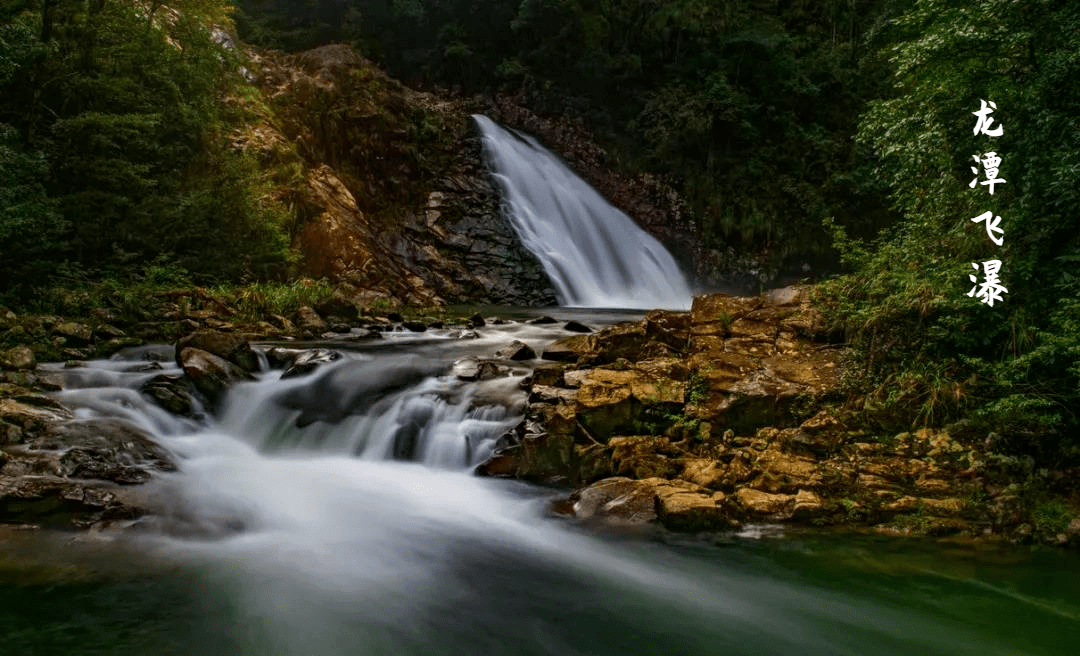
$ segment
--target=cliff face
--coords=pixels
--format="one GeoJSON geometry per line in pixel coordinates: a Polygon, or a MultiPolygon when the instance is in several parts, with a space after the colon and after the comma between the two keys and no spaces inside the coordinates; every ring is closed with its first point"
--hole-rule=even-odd
{"type": "Polygon", "coordinates": [[[346,46],[334,44],[296,55],[267,52],[251,53],[257,65],[256,80],[265,98],[257,125],[237,137],[238,145],[257,154],[299,216],[297,235],[307,274],[336,280],[366,303],[381,298],[412,305],[427,306],[457,303],[550,304],[556,299],[538,262],[520,244],[499,209],[499,199],[483,165],[481,143],[467,114],[459,105],[401,86],[346,46]]]}

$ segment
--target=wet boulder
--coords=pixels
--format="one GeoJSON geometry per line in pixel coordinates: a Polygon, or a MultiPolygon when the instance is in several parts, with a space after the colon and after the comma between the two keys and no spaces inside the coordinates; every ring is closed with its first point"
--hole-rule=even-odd
{"type": "Polygon", "coordinates": [[[314,309],[308,306],[302,306],[296,311],[297,326],[306,333],[312,335],[320,335],[328,330],[328,324],[314,309]]]}
{"type": "Polygon", "coordinates": [[[72,413],[64,407],[47,397],[36,395],[19,395],[15,398],[0,398],[0,446],[22,442],[27,439],[40,434],[53,424],[73,417],[72,413]]]}
{"type": "Polygon", "coordinates": [[[341,352],[322,348],[317,348],[300,352],[295,356],[282,374],[281,378],[286,379],[304,375],[310,373],[322,365],[339,360],[344,356],[341,352]]]}
{"type": "Polygon", "coordinates": [[[507,359],[515,361],[522,361],[535,359],[536,355],[535,351],[525,343],[519,340],[515,340],[495,353],[497,358],[507,359]]]}
{"type": "Polygon", "coordinates": [[[582,323],[575,320],[572,320],[564,324],[563,329],[572,332],[585,334],[594,332],[592,328],[582,323]]]}
{"type": "Polygon", "coordinates": [[[31,349],[23,344],[0,352],[0,369],[15,370],[24,370],[33,369],[36,365],[36,360],[31,349]]]}
{"type": "Polygon", "coordinates": [[[591,335],[576,335],[558,340],[546,346],[542,353],[542,359],[547,360],[564,362],[576,360],[595,350],[591,335]]]}
{"type": "Polygon", "coordinates": [[[193,416],[196,406],[188,380],[184,376],[178,375],[161,374],[149,380],[141,386],[140,391],[143,395],[148,397],[161,407],[173,414],[183,416],[193,416]]]}
{"type": "Polygon", "coordinates": [[[188,347],[179,350],[179,358],[181,367],[194,384],[196,389],[213,404],[217,402],[222,394],[229,385],[241,381],[254,379],[248,372],[229,361],[203,350],[196,348],[188,347]]]}
{"type": "Polygon", "coordinates": [[[574,517],[588,519],[611,525],[631,525],[657,522],[676,530],[706,530],[732,527],[734,523],[726,515],[724,493],[712,491],[682,480],[668,480],[661,478],[648,478],[640,481],[622,477],[615,477],[602,480],[573,493],[567,501],[574,517]]]}
{"type": "Polygon", "coordinates": [[[477,358],[473,357],[465,357],[454,362],[451,368],[451,375],[460,380],[467,381],[487,380],[497,377],[500,373],[500,367],[495,363],[477,358]]]}
{"type": "Polygon", "coordinates": [[[52,452],[53,474],[70,479],[97,479],[122,484],[136,484],[148,482],[156,471],[175,471],[177,467],[174,459],[168,451],[156,443],[148,433],[122,421],[114,419],[92,419],[54,424],[46,434],[27,443],[27,455],[36,452],[52,452]]]}
{"type": "Polygon", "coordinates": [[[239,335],[211,330],[200,330],[190,334],[179,341],[176,348],[177,364],[183,366],[180,355],[185,348],[193,348],[206,352],[225,360],[248,372],[259,371],[259,360],[257,355],[246,340],[239,335]]]}
{"type": "Polygon", "coordinates": [[[305,352],[305,349],[296,349],[280,347],[272,347],[265,352],[269,366],[274,369],[284,369],[291,365],[297,356],[305,352]]]}

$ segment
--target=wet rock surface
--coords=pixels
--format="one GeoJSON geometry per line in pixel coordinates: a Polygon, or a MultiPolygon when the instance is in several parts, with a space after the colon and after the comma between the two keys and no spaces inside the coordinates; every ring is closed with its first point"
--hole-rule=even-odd
{"type": "Polygon", "coordinates": [[[696,298],[690,312],[650,312],[643,320],[558,340],[543,349],[543,362],[525,382],[531,398],[526,418],[477,473],[576,487],[560,508],[562,513],[602,525],[657,523],[674,530],[721,530],[747,522],[874,526],[885,532],[926,535],[981,534],[1004,521],[1002,513],[966,500],[988,494],[986,480],[976,473],[981,465],[978,450],[935,428],[875,438],[851,427],[843,410],[818,410],[839,397],[839,355],[803,288],[793,286],[755,297],[713,295],[696,298]]]}
{"type": "Polygon", "coordinates": [[[274,117],[242,137],[242,147],[276,159],[291,149],[304,181],[288,192],[304,217],[299,241],[304,252],[304,265],[309,274],[351,284],[373,297],[416,306],[431,306],[454,302],[480,302],[525,305],[553,304],[555,295],[538,261],[521,244],[508,221],[501,214],[500,202],[483,161],[481,142],[466,111],[455,104],[402,86],[345,45],[329,45],[291,56],[267,51],[249,53],[259,65],[258,84],[272,103],[274,117]],[[419,145],[412,136],[418,133],[436,133],[419,145]]]}
{"type": "Polygon", "coordinates": [[[27,525],[65,529],[86,527],[112,521],[137,518],[149,511],[143,495],[132,490],[152,480],[156,472],[176,471],[175,458],[142,430],[117,419],[74,419],[73,413],[57,401],[29,390],[6,389],[7,393],[16,392],[15,397],[0,398],[0,432],[5,438],[0,444],[0,523],[27,525]]]}

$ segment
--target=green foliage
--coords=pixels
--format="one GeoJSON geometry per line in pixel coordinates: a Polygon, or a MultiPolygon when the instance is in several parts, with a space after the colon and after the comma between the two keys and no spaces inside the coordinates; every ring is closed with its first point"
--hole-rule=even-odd
{"type": "Polygon", "coordinates": [[[290,316],[303,306],[313,306],[330,298],[334,288],[325,280],[314,281],[305,278],[287,283],[255,283],[239,287],[225,286],[216,287],[210,290],[212,296],[220,299],[227,306],[235,308],[238,318],[249,321],[261,321],[272,315],[290,316]]]}
{"type": "Polygon", "coordinates": [[[882,417],[915,417],[916,424],[939,424],[964,418],[972,433],[996,433],[995,448],[1007,453],[1030,454],[1045,464],[1076,456],[1080,406],[1080,286],[1072,269],[1080,257],[1074,209],[1080,205],[1080,90],[1074,81],[1080,73],[1080,7],[1043,2],[920,0],[899,22],[900,33],[889,54],[896,71],[896,96],[871,103],[859,126],[859,140],[878,154],[874,173],[889,184],[895,209],[904,220],[872,244],[854,242],[833,225],[837,245],[855,273],[825,285],[822,298],[858,353],[864,404],[882,417]],[[969,296],[971,263],[994,258],[1003,261],[1001,278],[1009,293],[992,308],[969,296]],[[983,188],[969,189],[971,155],[994,149],[1003,159],[1000,176],[1007,180],[991,197],[983,188]],[[994,116],[1005,132],[998,138],[971,134],[980,99],[994,100],[998,108],[994,116]],[[988,239],[984,227],[969,220],[990,208],[1004,219],[1005,243],[999,248],[988,239]]]}
{"type": "Polygon", "coordinates": [[[0,124],[0,291],[0,298],[17,295],[21,290],[19,286],[46,274],[49,268],[48,259],[64,249],[63,237],[66,225],[57,208],[57,203],[48,197],[43,182],[48,176],[48,165],[43,152],[24,152],[20,146],[18,136],[11,126],[0,124]]]}
{"type": "Polygon", "coordinates": [[[275,276],[286,269],[291,260],[288,233],[292,218],[288,210],[271,199],[254,163],[225,146],[225,134],[237,117],[223,101],[226,93],[242,85],[235,53],[214,41],[214,25],[228,26],[229,3],[219,0],[190,0],[170,3],[168,12],[159,4],[89,3],[60,0],[42,5],[13,2],[0,7],[0,158],[0,279],[12,300],[31,298],[35,288],[46,286],[61,260],[71,261],[95,277],[125,280],[131,267],[150,263],[162,252],[170,253],[197,281],[275,276]]]}
{"type": "Polygon", "coordinates": [[[685,394],[685,401],[687,405],[698,405],[706,400],[709,389],[709,381],[707,377],[696,370],[691,372],[686,381],[685,394]]]}
{"type": "Polygon", "coordinates": [[[846,0],[817,3],[721,3],[708,0],[645,2],[638,0],[400,0],[396,2],[241,0],[241,33],[263,44],[299,50],[332,41],[349,41],[385,65],[396,78],[475,90],[511,92],[534,108],[584,119],[609,150],[611,164],[664,175],[689,199],[706,245],[724,253],[733,248],[767,254],[775,267],[785,256],[830,249],[819,219],[831,214],[856,234],[867,235],[894,218],[883,205],[883,183],[869,174],[869,160],[850,140],[863,102],[884,90],[884,62],[876,48],[887,33],[882,27],[904,3],[874,1],[857,7],[846,0]],[[350,23],[342,18],[351,11],[362,17],[350,23]]]}
{"type": "Polygon", "coordinates": [[[1041,535],[1052,536],[1065,532],[1074,516],[1068,505],[1060,499],[1053,499],[1037,504],[1032,512],[1032,518],[1036,529],[1041,535]]]}

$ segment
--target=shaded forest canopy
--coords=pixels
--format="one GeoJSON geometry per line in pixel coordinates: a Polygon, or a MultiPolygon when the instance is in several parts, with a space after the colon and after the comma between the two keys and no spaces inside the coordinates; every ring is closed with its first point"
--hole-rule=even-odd
{"type": "Polygon", "coordinates": [[[1063,0],[867,0],[722,2],[699,0],[241,0],[186,0],[172,3],[57,0],[0,0],[0,293],[9,304],[24,301],[52,279],[123,277],[139,266],[168,280],[231,281],[288,276],[297,219],[292,209],[275,200],[263,171],[224,138],[245,116],[231,98],[256,93],[241,75],[242,55],[214,36],[235,18],[242,40],[294,51],[330,42],[349,42],[404,82],[471,93],[511,93],[533,110],[582,118],[608,149],[612,167],[665,175],[690,202],[706,243],[757,251],[777,263],[787,255],[839,248],[851,272],[821,287],[822,299],[856,353],[851,398],[883,430],[916,424],[952,425],[958,435],[989,440],[1021,478],[1077,457],[1080,404],[1080,220],[1080,4],[1063,0]],[[1000,258],[1006,299],[992,308],[966,295],[971,263],[1000,258]],[[992,148],[1003,158],[996,194],[969,188],[971,157],[992,148]],[[994,100],[1003,134],[991,142],[971,132],[980,99],[994,100]],[[969,220],[987,210],[1003,217],[1004,245],[990,244],[983,226],[969,220]]]}

